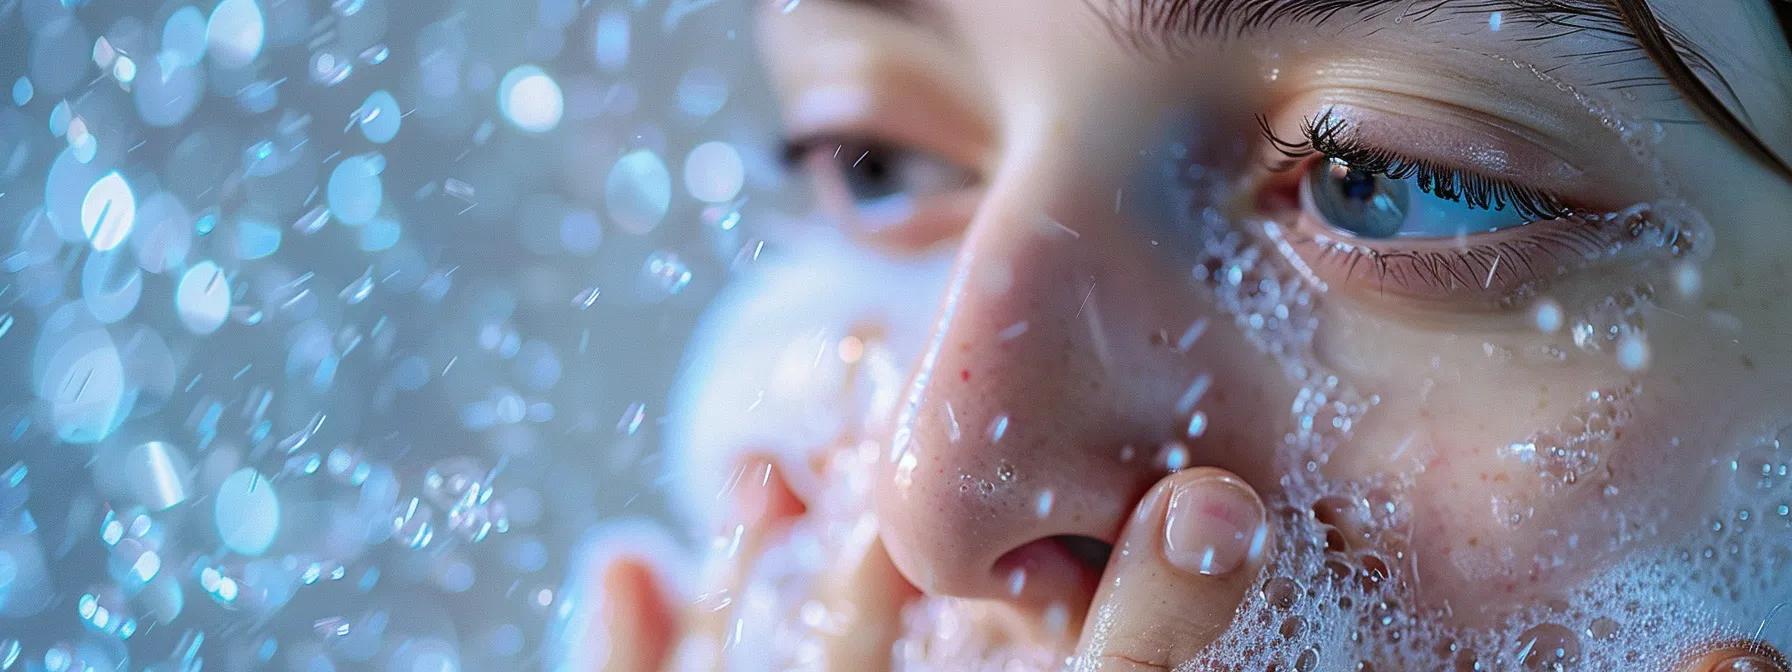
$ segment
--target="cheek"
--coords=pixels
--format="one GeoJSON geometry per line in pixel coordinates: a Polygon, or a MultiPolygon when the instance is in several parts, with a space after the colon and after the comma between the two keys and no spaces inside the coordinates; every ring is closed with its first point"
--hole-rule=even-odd
{"type": "Polygon", "coordinates": [[[1364,327],[1360,318],[1352,329],[1332,331],[1323,345],[1333,353],[1353,350],[1380,353],[1373,367],[1357,367],[1351,375],[1380,399],[1327,464],[1328,475],[1359,481],[1401,484],[1410,515],[1409,549],[1413,555],[1423,599],[1465,617],[1492,616],[1587,577],[1639,539],[1677,536],[1687,516],[1663,506],[1663,492],[1702,496],[1711,486],[1694,477],[1713,453],[1707,450],[1674,450],[1673,445],[1714,445],[1689,418],[1702,409],[1684,400],[1684,387],[1663,370],[1641,378],[1589,357],[1542,366],[1524,360],[1525,339],[1415,333],[1390,327],[1364,327]]]}

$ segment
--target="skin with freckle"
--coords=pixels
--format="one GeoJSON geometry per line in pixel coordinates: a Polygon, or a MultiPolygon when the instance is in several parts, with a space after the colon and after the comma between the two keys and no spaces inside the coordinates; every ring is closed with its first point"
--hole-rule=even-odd
{"type": "MultiPolygon", "coordinates": [[[[1772,466],[1792,462],[1792,276],[1791,183],[1703,125],[1655,123],[1691,114],[1666,87],[1633,91],[1600,84],[1647,75],[1647,59],[1549,67],[1556,58],[1612,46],[1593,35],[1524,42],[1516,14],[1492,32],[1485,11],[1280,26],[1237,39],[1194,39],[1170,55],[1145,55],[1120,42],[1091,4],[1073,0],[940,1],[906,16],[825,0],[807,0],[793,11],[765,8],[758,38],[792,133],[844,142],[860,136],[957,165],[967,182],[914,198],[911,224],[773,231],[784,254],[750,271],[708,318],[676,400],[674,462],[696,526],[727,531],[725,502],[744,454],[777,455],[780,486],[807,506],[766,534],[772,553],[721,557],[764,637],[683,660],[800,660],[805,650],[837,668],[1057,665],[1103,628],[1128,628],[1127,607],[1102,601],[1129,542],[1128,522],[1156,483],[1180,467],[1216,467],[1254,488],[1266,507],[1270,546],[1224,605],[1187,604],[1218,640],[1166,664],[1320,662],[1320,669],[1476,668],[1673,669],[1709,643],[1758,637],[1784,647],[1792,629],[1755,631],[1792,592],[1786,537],[1792,491],[1772,466]],[[1290,138],[1303,120],[1334,106],[1368,142],[1553,192],[1583,211],[1629,215],[1523,225],[1464,242],[1353,240],[1292,196],[1304,171],[1281,174],[1255,120],[1290,138]],[[1390,258],[1406,248],[1459,254],[1464,283],[1439,266],[1339,265],[1337,239],[1390,258]],[[847,548],[849,570],[802,549],[847,548]],[[1538,321],[1544,299],[1562,310],[1561,325],[1538,321]]],[[[1776,35],[1678,0],[1658,1],[1662,18],[1717,50],[1717,61],[1768,145],[1792,154],[1792,121],[1773,113],[1792,101],[1792,59],[1776,35]]],[[[813,191],[825,218],[850,220],[863,185],[821,174],[813,191]]],[[[690,641],[729,642],[728,627],[699,619],[690,641]]],[[[1764,17],[1765,4],[1728,0],[1738,15],[1764,17]]],[[[822,152],[805,167],[839,167],[822,152]]]]}

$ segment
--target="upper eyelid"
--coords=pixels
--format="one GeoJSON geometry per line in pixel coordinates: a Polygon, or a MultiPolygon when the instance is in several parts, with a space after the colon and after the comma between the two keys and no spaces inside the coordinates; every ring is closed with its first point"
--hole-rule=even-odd
{"type": "Polygon", "coordinates": [[[1277,136],[1265,118],[1259,116],[1259,125],[1271,144],[1280,152],[1296,162],[1308,156],[1319,155],[1342,161],[1351,166],[1394,179],[1417,179],[1421,190],[1432,195],[1483,209],[1511,208],[1519,215],[1531,220],[1558,219],[1576,214],[1578,210],[1569,206],[1560,195],[1550,190],[1478,173],[1472,169],[1448,165],[1446,161],[1415,157],[1398,150],[1361,142],[1352,135],[1347,124],[1333,119],[1328,110],[1302,122],[1303,141],[1296,142],[1277,136]]]}

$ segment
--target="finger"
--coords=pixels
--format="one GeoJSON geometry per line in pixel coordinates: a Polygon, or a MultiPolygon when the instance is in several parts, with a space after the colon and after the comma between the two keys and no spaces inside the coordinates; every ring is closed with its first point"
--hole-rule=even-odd
{"type": "Polygon", "coordinates": [[[737,464],[716,496],[723,521],[708,545],[695,599],[687,607],[684,638],[674,656],[674,668],[682,670],[715,669],[723,668],[723,652],[730,640],[739,637],[744,597],[752,579],[754,568],[768,547],[778,543],[807,509],[784,478],[784,471],[772,457],[751,453],[737,464]]]}
{"type": "Polygon", "coordinates": [[[824,670],[880,670],[889,666],[891,648],[901,633],[901,613],[904,606],[918,595],[895,568],[877,534],[874,522],[868,515],[853,527],[841,551],[841,560],[820,582],[818,602],[826,608],[816,628],[823,638],[824,670]]]}
{"type": "Polygon", "coordinates": [[[628,558],[613,563],[603,576],[604,599],[603,616],[611,646],[606,659],[599,668],[605,672],[651,672],[662,669],[675,639],[677,619],[651,566],[640,560],[628,558]]]}
{"type": "Polygon", "coordinates": [[[1260,570],[1269,533],[1264,506],[1255,491],[1237,476],[1216,468],[1196,468],[1172,474],[1156,484],[1135,510],[1104,575],[1082,635],[1073,669],[1087,671],[1167,670],[1192,659],[1230,626],[1239,605],[1260,570]]]}
{"type": "Polygon", "coordinates": [[[1679,668],[1683,672],[1789,672],[1785,658],[1770,646],[1756,642],[1743,642],[1717,648],[1697,656],[1679,668]]]}
{"type": "Polygon", "coordinates": [[[641,521],[616,521],[597,529],[581,544],[570,579],[562,591],[549,646],[550,669],[559,672],[647,672],[662,669],[680,626],[668,592],[667,574],[656,567],[676,560],[672,545],[660,527],[641,521]]]}

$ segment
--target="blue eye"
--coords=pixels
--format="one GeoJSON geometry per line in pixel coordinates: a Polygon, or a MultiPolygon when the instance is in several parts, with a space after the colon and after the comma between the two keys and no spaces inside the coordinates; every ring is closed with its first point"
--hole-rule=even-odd
{"type": "Polygon", "coordinates": [[[1328,226],[1356,237],[1375,239],[1400,238],[1449,238],[1522,226],[1532,220],[1503,202],[1488,203],[1486,207],[1478,207],[1461,198],[1438,196],[1422,188],[1420,175],[1396,178],[1354,167],[1343,161],[1327,158],[1315,162],[1302,183],[1303,199],[1328,226]]]}

